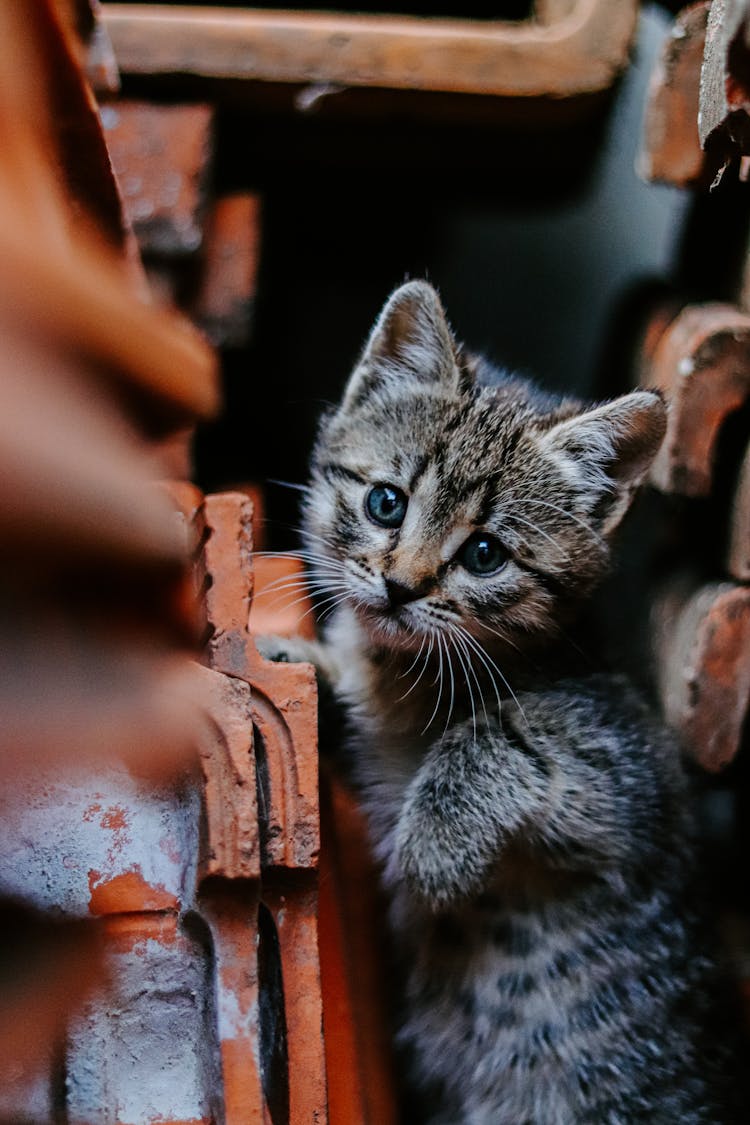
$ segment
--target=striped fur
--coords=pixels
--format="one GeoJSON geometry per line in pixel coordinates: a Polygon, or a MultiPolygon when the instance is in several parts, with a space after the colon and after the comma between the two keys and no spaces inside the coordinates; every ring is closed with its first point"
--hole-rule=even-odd
{"type": "Polygon", "coordinates": [[[445,1125],[693,1125],[734,1121],[723,1086],[721,1052],[710,1037],[714,970],[704,953],[690,895],[695,865],[683,775],[676,747],[626,681],[603,673],[581,675],[558,659],[558,639],[610,563],[610,538],[664,436],[665,412],[659,396],[641,391],[593,408],[545,394],[462,353],[453,340],[435,291],[414,281],[392,295],[350,380],[342,405],[322,422],[304,518],[312,587],[334,607],[323,646],[280,644],[294,658],[312,658],[348,712],[347,767],[361,798],[390,903],[389,920],[404,979],[398,1039],[414,1100],[407,1119],[445,1125]],[[498,538],[508,558],[495,575],[475,575],[459,562],[462,546],[477,528],[498,538]],[[406,514],[399,528],[380,527],[365,511],[369,490],[378,484],[399,489],[407,499],[406,514]],[[411,591],[411,600],[394,606],[388,584],[411,591]]]}

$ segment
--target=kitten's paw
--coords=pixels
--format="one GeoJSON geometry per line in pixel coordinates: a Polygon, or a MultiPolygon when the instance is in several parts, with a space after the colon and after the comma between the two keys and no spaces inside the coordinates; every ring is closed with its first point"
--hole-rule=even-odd
{"type": "Polygon", "coordinates": [[[298,637],[284,637],[276,635],[262,635],[254,638],[257,649],[264,658],[273,662],[308,663],[314,666],[319,688],[334,690],[339,672],[326,647],[319,642],[306,640],[298,637]]]}
{"type": "Polygon", "coordinates": [[[291,638],[274,635],[254,636],[255,645],[262,658],[274,662],[303,662],[309,658],[303,654],[302,647],[307,643],[295,638],[291,638]]]}
{"type": "Polygon", "coordinates": [[[421,824],[414,822],[407,826],[402,820],[398,832],[396,858],[399,878],[405,882],[412,894],[433,909],[439,909],[459,901],[471,893],[475,888],[475,873],[467,862],[466,842],[447,838],[434,822],[421,824]]]}

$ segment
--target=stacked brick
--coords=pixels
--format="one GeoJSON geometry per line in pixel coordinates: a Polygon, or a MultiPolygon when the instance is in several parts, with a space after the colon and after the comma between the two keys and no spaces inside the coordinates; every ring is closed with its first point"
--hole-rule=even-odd
{"type": "Polygon", "coordinates": [[[537,0],[530,18],[518,21],[460,19],[442,20],[336,11],[325,12],[193,9],[188,5],[134,9],[125,4],[107,3],[106,24],[122,69],[132,75],[211,81],[226,86],[245,84],[248,92],[260,82],[308,87],[296,103],[303,110],[344,87],[493,95],[507,98],[538,99],[543,112],[553,113],[552,101],[602,93],[610,88],[627,63],[639,7],[635,0],[537,0]]]}
{"type": "Polygon", "coordinates": [[[0,13],[0,131],[4,155],[0,175],[0,247],[2,346],[0,350],[0,522],[3,532],[2,571],[5,609],[0,635],[0,772],[2,776],[0,908],[4,969],[0,1008],[0,1118],[10,1122],[128,1120],[127,1108],[104,1108],[95,1091],[109,1074],[113,1043],[99,1036],[102,986],[137,998],[149,1039],[149,987],[157,1010],[159,999],[133,954],[133,922],[147,907],[154,922],[148,940],[158,943],[171,924],[184,879],[176,841],[197,838],[199,805],[187,798],[175,804],[173,777],[182,776],[203,721],[202,687],[188,654],[196,647],[188,595],[189,555],[167,499],[151,484],[159,468],[159,436],[213,413],[218,401],[214,356],[183,318],[157,312],[142,299],[142,281],[83,64],[89,61],[100,76],[106,45],[95,4],[41,0],[33,5],[4,5],[0,13]]]}
{"type": "MultiPolygon", "coordinates": [[[[252,597],[252,504],[241,493],[207,496],[185,482],[156,487],[154,477],[187,475],[189,433],[216,405],[215,358],[186,321],[165,308],[178,303],[222,347],[246,341],[257,259],[258,204],[247,192],[211,199],[213,111],[208,107],[107,101],[100,121],[86,75],[109,97],[118,79],[96,3],[40,3],[29,31],[9,9],[0,16],[0,63],[6,76],[0,122],[7,158],[0,184],[6,341],[1,357],[0,459],[8,489],[0,504],[15,619],[3,633],[0,900],[15,980],[0,996],[0,1119],[110,1125],[202,1125],[328,1121],[327,1061],[333,1075],[333,1120],[349,1121],[356,1096],[363,1121],[393,1119],[380,1031],[363,1036],[334,1001],[353,988],[353,968],[342,933],[326,954],[330,1045],[324,1050],[318,903],[319,819],[314,675],[308,666],[267,665],[256,653],[248,626],[252,597]],[[339,1046],[346,1038],[361,1053],[348,1073],[339,1046]],[[40,100],[39,91],[72,88],[69,102],[40,100]]],[[[258,622],[276,630],[297,628],[307,608],[280,618],[270,598],[258,622]]],[[[348,884],[330,877],[323,926],[328,935],[348,884]]]]}
{"type": "MultiPolygon", "coordinates": [[[[218,1010],[242,1015],[235,1038],[221,1033],[227,1123],[257,1120],[260,1089],[255,1092],[254,1116],[240,1111],[240,1102],[247,1097],[247,1070],[259,1051],[264,1096],[274,1119],[298,1123],[327,1120],[317,923],[317,866],[319,842],[316,693],[314,671],[309,665],[271,665],[257,655],[248,626],[252,584],[249,548],[252,542],[251,504],[240,493],[207,496],[197,520],[206,524],[199,568],[203,576],[207,614],[209,667],[227,682],[252,686],[250,694],[259,844],[252,869],[231,870],[213,848],[209,820],[209,853],[200,893],[200,909],[210,920],[217,960],[217,978],[225,991],[218,1010]],[[252,879],[250,884],[234,883],[234,896],[227,880],[252,879]],[[249,915],[237,917],[236,910],[244,902],[249,915]],[[261,984],[254,994],[253,978],[261,984]],[[237,1112],[228,1113],[237,1100],[237,1112]]],[[[244,794],[238,788],[235,801],[225,803],[221,817],[223,834],[242,805],[244,794]]]]}
{"type": "MultiPolygon", "coordinates": [[[[656,664],[664,711],[700,764],[713,772],[728,766],[742,746],[750,698],[750,541],[749,453],[739,458],[732,447],[750,439],[746,408],[750,400],[750,319],[740,292],[736,304],[713,302],[657,310],[646,334],[639,375],[642,385],[659,387],[671,405],[667,436],[652,473],[653,484],[666,494],[698,500],[702,497],[727,514],[725,533],[715,535],[707,577],[699,576],[692,545],[685,542],[686,573],[674,579],[657,601],[654,616],[656,664]]],[[[744,177],[743,157],[750,152],[743,123],[745,107],[737,92],[749,55],[743,39],[750,5],[716,0],[692,5],[678,15],[652,80],[640,167],[645,175],[681,186],[715,187],[732,162],[744,177]]]]}
{"type": "Polygon", "coordinates": [[[251,327],[260,239],[260,204],[257,195],[243,190],[216,194],[213,187],[215,147],[215,109],[206,103],[161,104],[120,98],[105,105],[102,111],[104,133],[123,201],[147,269],[152,292],[165,303],[182,307],[217,347],[241,347],[247,343],[251,327]]]}
{"type": "MultiPolygon", "coordinates": [[[[705,768],[717,771],[730,763],[740,748],[750,692],[750,592],[746,559],[748,551],[745,471],[728,484],[735,497],[729,507],[729,531],[723,557],[715,557],[716,580],[697,587],[679,578],[660,600],[656,616],[657,667],[666,715],[680,730],[688,747],[705,768]]],[[[642,383],[660,388],[671,404],[667,435],[652,472],[652,481],[662,492],[691,498],[712,497],[715,503],[727,505],[727,498],[719,495],[716,469],[729,420],[750,401],[750,318],[737,307],[715,303],[684,307],[644,357],[642,383]]]]}

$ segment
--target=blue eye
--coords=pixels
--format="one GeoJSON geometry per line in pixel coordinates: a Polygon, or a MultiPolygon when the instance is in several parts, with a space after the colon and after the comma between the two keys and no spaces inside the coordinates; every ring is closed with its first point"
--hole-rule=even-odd
{"type": "Polygon", "coordinates": [[[495,574],[504,566],[508,559],[508,553],[498,539],[486,532],[474,532],[465,542],[459,551],[457,557],[462,566],[472,574],[480,576],[487,576],[495,574]]]}
{"type": "Polygon", "coordinates": [[[405,516],[407,505],[407,498],[401,490],[395,487],[387,485],[377,485],[368,492],[365,501],[365,508],[367,516],[375,523],[386,528],[396,528],[402,524],[405,516]]]}

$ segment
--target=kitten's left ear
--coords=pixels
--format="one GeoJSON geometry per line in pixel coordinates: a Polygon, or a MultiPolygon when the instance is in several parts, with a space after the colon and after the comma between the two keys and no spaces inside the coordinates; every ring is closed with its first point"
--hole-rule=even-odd
{"type": "Polygon", "coordinates": [[[428,282],[416,280],[404,284],[392,293],[381,312],[366,343],[362,356],[350,379],[345,392],[345,405],[353,405],[374,391],[380,384],[397,379],[411,379],[423,384],[444,383],[455,378],[456,347],[439,296],[428,282]]]}
{"type": "Polygon", "coordinates": [[[666,429],[667,408],[658,393],[650,391],[637,391],[558,423],[543,434],[541,440],[542,449],[555,460],[582,495],[588,499],[590,513],[598,519],[601,532],[606,535],[614,531],[626,512],[637,488],[646,474],[662,442],[666,429]]]}

